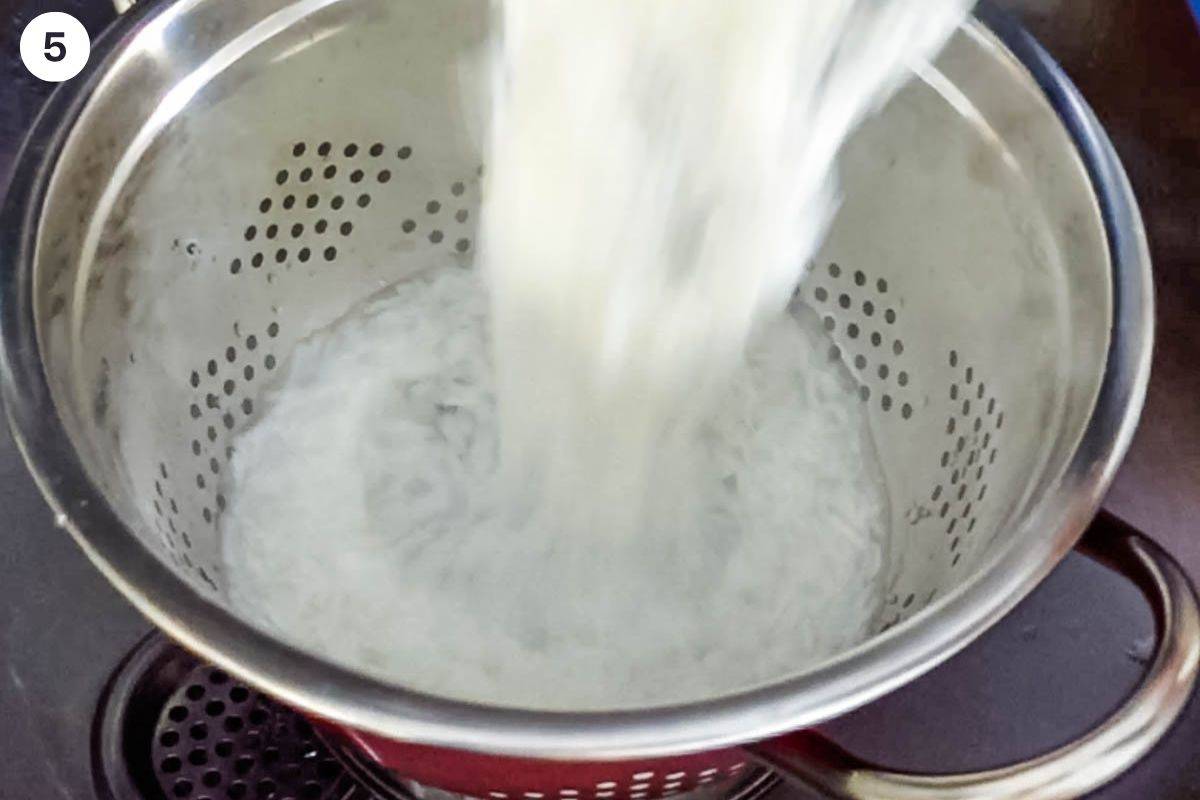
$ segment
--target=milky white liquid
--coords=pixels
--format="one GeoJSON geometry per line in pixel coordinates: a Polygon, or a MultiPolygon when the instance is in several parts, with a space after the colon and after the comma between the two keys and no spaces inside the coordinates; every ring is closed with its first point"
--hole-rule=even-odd
{"type": "Polygon", "coordinates": [[[905,78],[907,59],[930,56],[966,9],[960,0],[510,0],[501,6],[478,269],[436,263],[297,346],[258,423],[236,441],[223,541],[232,601],[260,623],[323,655],[413,688],[470,700],[534,708],[613,708],[697,700],[779,679],[862,641],[880,604],[888,508],[864,412],[816,319],[788,301],[834,210],[833,160],[846,135],[905,78]]]}
{"type": "Polygon", "coordinates": [[[637,538],[569,534],[544,512],[529,515],[537,494],[514,494],[501,478],[496,397],[488,343],[488,297],[477,272],[441,263],[390,290],[297,347],[263,418],[238,439],[232,464],[234,493],[223,525],[226,566],[233,602],[265,625],[323,655],[412,687],[461,698],[528,707],[603,708],[699,699],[787,674],[860,641],[878,607],[888,511],[865,418],[844,368],[828,358],[829,342],[817,316],[802,308],[766,326],[702,423],[654,454],[653,493],[637,538]]]}
{"type": "Polygon", "coordinates": [[[506,0],[497,5],[504,40],[496,55],[483,228],[484,264],[491,290],[505,468],[513,485],[535,484],[549,513],[569,526],[614,536],[637,536],[642,503],[652,491],[652,452],[706,413],[711,391],[727,382],[757,327],[781,314],[836,210],[833,168],[838,150],[863,116],[881,105],[908,76],[908,61],[932,56],[970,5],[964,0],[506,0]]]}

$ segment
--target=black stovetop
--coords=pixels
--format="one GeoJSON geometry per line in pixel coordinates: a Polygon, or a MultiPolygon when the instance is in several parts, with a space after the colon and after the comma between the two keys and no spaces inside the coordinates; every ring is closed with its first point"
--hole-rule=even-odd
{"type": "MultiPolygon", "coordinates": [[[[1134,686],[1152,633],[1151,617],[1134,589],[1086,560],[1072,554],[1028,600],[973,646],[927,677],[827,728],[847,747],[869,757],[902,767],[931,770],[977,769],[1036,754],[1061,743],[1095,723],[1134,686]]],[[[102,688],[119,661],[150,628],[102,578],[66,534],[57,529],[5,429],[0,440],[0,800],[46,799],[95,800],[92,766],[92,725],[102,688]]],[[[78,16],[95,36],[113,15],[105,0],[0,0],[0,170],[0,187],[5,186],[19,140],[49,88],[25,74],[16,55],[19,33],[28,18],[43,10],[66,10],[78,16]]],[[[1171,734],[1140,766],[1096,796],[1103,798],[1200,798],[1200,704],[1194,702],[1171,734]]],[[[1061,0],[1013,0],[1006,4],[1045,14],[1061,0]]]]}

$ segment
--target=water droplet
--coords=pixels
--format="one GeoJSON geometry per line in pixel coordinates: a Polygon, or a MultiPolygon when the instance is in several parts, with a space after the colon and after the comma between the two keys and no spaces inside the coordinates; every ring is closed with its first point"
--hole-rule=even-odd
{"type": "Polygon", "coordinates": [[[1155,636],[1147,636],[1135,639],[1125,651],[1125,655],[1132,661],[1144,665],[1149,663],[1153,655],[1155,647],[1155,636]]]}

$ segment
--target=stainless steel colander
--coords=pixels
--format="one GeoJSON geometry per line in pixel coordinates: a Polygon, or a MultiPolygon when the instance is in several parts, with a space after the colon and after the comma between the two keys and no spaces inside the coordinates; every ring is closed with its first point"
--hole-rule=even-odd
{"type": "MultiPolygon", "coordinates": [[[[640,798],[673,793],[736,773],[747,756],[738,746],[817,724],[883,694],[939,663],[999,618],[1047,573],[1086,527],[1132,434],[1147,380],[1151,334],[1150,268],[1137,209],[1112,148],[1080,97],[1035,43],[988,7],[963,28],[944,54],[849,144],[843,164],[844,208],[799,295],[826,321],[830,352],[854,377],[854,399],[867,407],[891,501],[893,537],[886,602],[869,641],[835,661],[762,687],[692,705],[608,713],[555,714],[480,706],[425,696],[360,675],[247,624],[227,604],[217,541],[230,452],[295,343],[436,253],[472,264],[480,193],[479,102],[465,57],[486,39],[485,0],[166,1],[132,10],[98,41],[87,71],[54,95],[22,154],[1,229],[5,398],[18,439],[58,517],[111,580],[148,616],[186,645],[317,718],[408,776],[489,798],[640,798]]],[[[1163,640],[1145,685],[1116,716],[1082,742],[1013,770],[954,778],[909,778],[862,765],[806,736],[754,745],[753,754],[830,791],[859,796],[1065,796],[1107,779],[1139,756],[1173,720],[1194,681],[1198,624],[1194,598],[1175,566],[1147,541],[1111,532],[1101,549],[1147,589],[1159,612],[1163,640]]]]}

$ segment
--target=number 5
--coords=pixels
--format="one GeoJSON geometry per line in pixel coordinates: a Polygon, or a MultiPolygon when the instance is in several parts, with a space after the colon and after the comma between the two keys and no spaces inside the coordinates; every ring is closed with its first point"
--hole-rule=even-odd
{"type": "Polygon", "coordinates": [[[46,32],[45,37],[44,51],[46,59],[51,62],[58,62],[63,60],[66,56],[66,48],[64,43],[56,40],[66,37],[64,32],[46,32]]]}

